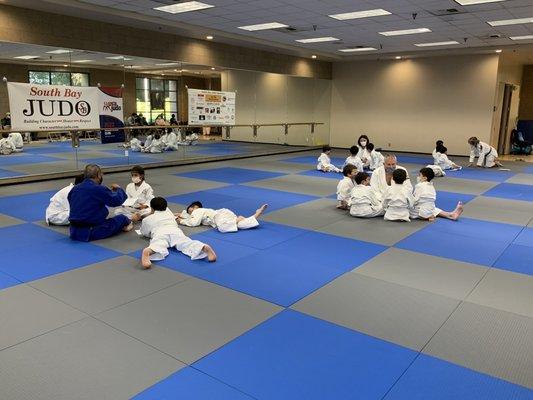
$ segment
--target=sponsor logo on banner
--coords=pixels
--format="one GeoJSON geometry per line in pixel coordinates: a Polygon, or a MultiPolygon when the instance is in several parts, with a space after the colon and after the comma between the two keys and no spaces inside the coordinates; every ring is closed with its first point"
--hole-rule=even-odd
{"type": "Polygon", "coordinates": [[[124,130],[108,130],[112,128],[120,128],[124,127],[123,103],[122,94],[122,89],[113,87],[101,87],[99,88],[100,122],[100,127],[104,129],[101,132],[101,139],[102,143],[125,142],[125,135],[124,130]]]}
{"type": "Polygon", "coordinates": [[[189,102],[188,113],[188,122],[192,125],[220,125],[229,124],[233,125],[235,120],[235,103],[236,93],[193,89],[188,89],[188,98],[189,102]]]}
{"type": "Polygon", "coordinates": [[[11,125],[13,130],[34,131],[65,129],[99,129],[98,93],[97,88],[89,87],[79,87],[48,85],[43,85],[8,82],[9,103],[11,116],[11,125]]]}

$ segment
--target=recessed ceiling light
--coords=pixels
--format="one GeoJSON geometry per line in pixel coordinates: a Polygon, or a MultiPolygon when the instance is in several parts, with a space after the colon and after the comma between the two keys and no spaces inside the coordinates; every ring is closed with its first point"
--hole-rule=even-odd
{"type": "Polygon", "coordinates": [[[441,42],[437,42],[423,43],[414,44],[415,46],[420,47],[426,47],[439,46],[452,45],[459,44],[459,42],[455,41],[445,41],[441,42]]]}
{"type": "Polygon", "coordinates": [[[188,12],[201,10],[211,8],[215,6],[204,3],[196,1],[189,1],[187,2],[179,3],[163,6],[153,8],[156,10],[173,14],[188,12]]]}
{"type": "Polygon", "coordinates": [[[396,56],[395,58],[396,60],[400,60],[403,58],[400,56],[396,56]]]}
{"type": "Polygon", "coordinates": [[[211,70],[215,70],[215,67],[211,67],[211,70]]]}
{"type": "Polygon", "coordinates": [[[327,42],[336,41],[340,40],[340,39],[333,37],[318,37],[316,38],[300,39],[296,40],[297,42],[304,43],[312,43],[327,42]]]}
{"type": "Polygon", "coordinates": [[[289,26],[287,25],[276,22],[270,22],[272,23],[267,23],[251,25],[243,26],[237,28],[240,29],[249,31],[253,31],[266,30],[272,29],[285,28],[289,26]]]}
{"type": "Polygon", "coordinates": [[[317,55],[312,55],[311,58],[313,59],[317,59],[317,55]]]}
{"type": "Polygon", "coordinates": [[[170,62],[166,63],[158,63],[155,65],[160,66],[168,66],[179,65],[179,63],[177,62],[170,62]]]}
{"type": "Polygon", "coordinates": [[[500,53],[503,51],[500,49],[495,50],[496,53],[500,53]]]}
{"type": "Polygon", "coordinates": [[[133,60],[132,58],[128,58],[123,56],[108,56],[110,57],[106,57],[106,59],[115,60],[120,60],[129,61],[133,60]]]}
{"type": "Polygon", "coordinates": [[[522,36],[514,36],[508,37],[512,40],[533,40],[533,35],[526,35],[522,36]]]}
{"type": "Polygon", "coordinates": [[[494,27],[495,26],[513,25],[518,24],[522,24],[533,23],[533,17],[527,17],[529,18],[525,18],[511,19],[505,20],[487,21],[488,24],[494,27]]]}
{"type": "Polygon", "coordinates": [[[39,58],[39,56],[25,55],[23,56],[17,56],[13,58],[18,59],[20,59],[27,60],[39,58]]]}
{"type": "Polygon", "coordinates": [[[205,37],[207,38],[205,39],[209,40],[213,40],[215,38],[213,36],[209,35],[205,37]]]}
{"type": "Polygon", "coordinates": [[[348,53],[349,52],[356,52],[373,51],[378,49],[371,47],[362,47],[360,48],[342,49],[339,50],[339,51],[348,53]]]}
{"type": "Polygon", "coordinates": [[[506,1],[504,0],[456,0],[454,1],[463,6],[487,3],[499,2],[506,1]]]}
{"type": "Polygon", "coordinates": [[[93,60],[83,59],[81,60],[75,60],[72,62],[79,63],[86,63],[93,62],[93,60]]]}
{"type": "Polygon", "coordinates": [[[346,20],[363,18],[370,17],[378,16],[391,15],[391,13],[383,9],[373,9],[371,10],[351,12],[338,14],[329,15],[329,17],[339,20],[346,20]]]}
{"type": "Polygon", "coordinates": [[[45,52],[48,54],[62,54],[71,53],[71,50],[62,49],[58,49],[56,50],[45,52]]]}
{"type": "Polygon", "coordinates": [[[68,64],[63,64],[63,67],[68,67],[68,64]]]}
{"type": "Polygon", "coordinates": [[[406,35],[424,33],[431,32],[431,30],[427,28],[418,28],[414,29],[400,30],[391,31],[379,32],[379,34],[386,36],[393,36],[406,35]]]}

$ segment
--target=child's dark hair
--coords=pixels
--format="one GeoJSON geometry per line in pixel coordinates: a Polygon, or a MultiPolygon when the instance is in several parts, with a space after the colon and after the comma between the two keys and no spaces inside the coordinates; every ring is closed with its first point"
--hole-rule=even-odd
{"type": "Polygon", "coordinates": [[[351,164],[348,164],[343,167],[343,171],[342,172],[345,177],[346,177],[352,173],[356,168],[355,166],[351,164]]]}
{"type": "Polygon", "coordinates": [[[159,134],[158,132],[154,134],[154,138],[157,140],[159,140],[161,137],[160,132],[159,134]]]}
{"type": "Polygon", "coordinates": [[[436,151],[442,154],[445,154],[447,152],[447,148],[445,146],[441,145],[439,146],[437,146],[436,151]]]}
{"type": "Polygon", "coordinates": [[[374,144],[372,143],[368,143],[366,147],[366,149],[370,152],[374,150],[374,144]]]}
{"type": "Polygon", "coordinates": [[[7,132],[3,132],[2,135],[3,138],[8,138],[9,134],[7,132]]]}
{"type": "Polygon", "coordinates": [[[426,177],[427,181],[430,182],[435,176],[435,174],[432,168],[426,167],[424,167],[419,171],[422,176],[426,177]]]}
{"type": "Polygon", "coordinates": [[[328,145],[324,145],[322,149],[323,154],[324,153],[328,151],[331,151],[331,147],[328,145]]]}
{"type": "Polygon", "coordinates": [[[397,184],[403,184],[407,178],[407,173],[404,169],[398,168],[393,172],[392,177],[393,181],[397,184]]]}
{"type": "Polygon", "coordinates": [[[154,197],[150,202],[150,207],[155,211],[164,211],[166,210],[168,205],[166,199],[162,197],[154,197]]]}
{"type": "Polygon", "coordinates": [[[75,176],[74,185],[78,185],[80,183],[84,181],[85,177],[83,173],[75,176]]]}
{"type": "Polygon", "coordinates": [[[364,172],[358,172],[355,177],[355,181],[358,185],[362,183],[364,181],[370,177],[370,176],[368,173],[364,172]]]}
{"type": "Polygon", "coordinates": [[[135,173],[144,177],[145,173],[145,171],[143,167],[139,165],[134,165],[136,166],[132,167],[131,172],[132,174],[135,173]]]}
{"type": "Polygon", "coordinates": [[[351,146],[349,151],[352,156],[354,156],[358,154],[359,150],[358,146],[354,146],[356,145],[352,146],[351,146]]]}
{"type": "Polygon", "coordinates": [[[203,206],[201,202],[199,201],[195,201],[193,202],[189,205],[189,207],[188,205],[186,210],[188,210],[193,207],[203,208],[203,206]]]}
{"type": "Polygon", "coordinates": [[[436,143],[436,148],[438,148],[438,147],[443,145],[444,142],[441,140],[437,140],[436,143]]]}

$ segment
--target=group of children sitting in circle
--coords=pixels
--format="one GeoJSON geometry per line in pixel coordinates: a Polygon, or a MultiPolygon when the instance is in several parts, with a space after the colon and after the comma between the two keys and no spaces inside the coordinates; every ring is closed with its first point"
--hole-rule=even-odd
{"type": "Polygon", "coordinates": [[[160,132],[150,133],[145,139],[144,144],[139,138],[139,133],[132,131],[132,137],[129,143],[129,149],[134,152],[157,153],[161,153],[165,151],[177,151],[179,145],[186,145],[188,146],[197,144],[199,138],[198,134],[192,132],[184,134],[178,129],[167,128],[160,132]]]}
{"type": "MultiPolygon", "coordinates": [[[[366,135],[360,135],[358,143],[350,148],[350,153],[341,169],[333,164],[330,157],[331,147],[327,145],[323,147],[322,153],[317,160],[317,171],[341,173],[345,176],[337,186],[337,209],[348,210],[351,216],[363,218],[370,218],[383,216],[385,220],[396,221],[409,221],[413,219],[422,219],[432,221],[437,217],[441,217],[453,220],[457,220],[463,211],[463,204],[459,202],[454,210],[450,212],[441,210],[435,206],[436,192],[432,181],[437,176],[445,176],[445,170],[459,170],[463,168],[449,159],[447,155],[447,150],[442,140],[438,140],[432,154],[434,162],[421,169],[414,190],[405,168],[398,166],[394,155],[384,156],[376,150],[366,135]]],[[[490,168],[503,166],[497,160],[498,155],[494,148],[472,136],[468,141],[471,148],[469,167],[473,166],[474,159],[478,158],[477,166],[490,168]]]]}

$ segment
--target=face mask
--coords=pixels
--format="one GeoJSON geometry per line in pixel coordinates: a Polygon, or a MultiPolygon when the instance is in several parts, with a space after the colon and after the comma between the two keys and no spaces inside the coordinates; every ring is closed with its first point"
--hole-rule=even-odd
{"type": "Polygon", "coordinates": [[[132,180],[133,183],[138,184],[142,181],[140,177],[136,176],[133,176],[131,180],[132,180]]]}
{"type": "Polygon", "coordinates": [[[385,167],[385,172],[388,174],[390,174],[394,172],[396,168],[392,167],[385,167]]]}
{"type": "Polygon", "coordinates": [[[367,142],[366,140],[363,140],[360,142],[361,146],[364,146],[362,147],[366,146],[367,142]]]}
{"type": "Polygon", "coordinates": [[[420,183],[421,181],[421,180],[420,176],[417,176],[417,183],[420,183]]]}

